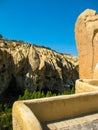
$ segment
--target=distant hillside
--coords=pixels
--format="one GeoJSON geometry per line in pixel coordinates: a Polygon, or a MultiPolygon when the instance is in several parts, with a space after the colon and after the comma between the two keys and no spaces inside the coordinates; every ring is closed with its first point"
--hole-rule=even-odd
{"type": "Polygon", "coordinates": [[[70,87],[70,88],[75,85],[74,84],[75,81],[78,77],[78,58],[74,56],[66,54],[61,54],[54,51],[46,47],[43,47],[31,44],[25,43],[23,41],[19,41],[11,40],[0,39],[0,95],[7,95],[5,94],[6,92],[8,96],[15,95],[13,96],[18,95],[21,91],[21,93],[26,89],[30,90],[31,91],[38,90],[42,91],[42,90],[46,92],[46,91],[50,90],[50,91],[58,93],[58,92],[62,92],[70,87]]]}

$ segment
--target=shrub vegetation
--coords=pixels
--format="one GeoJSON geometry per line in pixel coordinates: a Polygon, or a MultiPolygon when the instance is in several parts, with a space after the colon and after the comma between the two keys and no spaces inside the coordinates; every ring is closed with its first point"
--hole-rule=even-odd
{"type": "MultiPolygon", "coordinates": [[[[1,105],[0,103],[0,130],[12,130],[12,114],[11,116],[12,113],[11,106],[10,106],[7,104],[1,105]]],[[[50,92],[52,91],[47,91],[46,95],[43,90],[42,92],[38,91],[30,92],[29,90],[25,90],[23,96],[19,95],[18,100],[23,100],[32,99],[41,98],[54,96],[63,95],[74,94],[74,89],[70,90],[72,91],[65,91],[64,93],[60,94],[61,93],[57,94],[50,92]]]]}

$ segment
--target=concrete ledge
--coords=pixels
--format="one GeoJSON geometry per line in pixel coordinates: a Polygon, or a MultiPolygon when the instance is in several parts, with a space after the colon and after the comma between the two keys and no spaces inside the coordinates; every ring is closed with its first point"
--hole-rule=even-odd
{"type": "Polygon", "coordinates": [[[53,121],[66,118],[73,118],[77,116],[94,112],[97,112],[98,110],[98,92],[87,92],[89,93],[84,93],[78,94],[61,96],[46,98],[36,99],[32,100],[18,101],[14,103],[13,108],[13,114],[12,112],[13,118],[13,130],[42,130],[42,128],[41,124],[42,124],[47,121],[53,121]]]}
{"type": "Polygon", "coordinates": [[[13,125],[13,130],[42,130],[42,128],[39,121],[38,120],[34,114],[29,108],[30,107],[28,107],[22,102],[18,102],[18,101],[14,103],[12,111],[13,125]]]}
{"type": "Polygon", "coordinates": [[[94,91],[98,91],[98,79],[81,79],[77,80],[75,85],[76,91],[74,92],[79,93],[90,92],[94,91]]]}

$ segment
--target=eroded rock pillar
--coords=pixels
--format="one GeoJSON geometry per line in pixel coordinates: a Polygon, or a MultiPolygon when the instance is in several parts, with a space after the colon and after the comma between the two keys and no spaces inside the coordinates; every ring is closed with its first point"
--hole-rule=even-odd
{"type": "Polygon", "coordinates": [[[86,10],[82,13],[80,15],[77,19],[75,27],[75,35],[78,52],[79,60],[79,77],[82,78],[93,78],[94,69],[96,65],[96,64],[98,61],[98,14],[93,10],[88,9],[86,10]]]}

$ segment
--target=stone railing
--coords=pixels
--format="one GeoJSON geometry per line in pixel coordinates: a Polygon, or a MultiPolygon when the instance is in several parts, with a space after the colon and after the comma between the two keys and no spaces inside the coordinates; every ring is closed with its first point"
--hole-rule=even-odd
{"type": "Polygon", "coordinates": [[[12,116],[13,118],[13,130],[43,130],[43,126],[44,122],[61,120],[62,119],[71,118],[82,115],[83,114],[87,114],[89,113],[98,111],[98,92],[88,92],[84,93],[70,95],[60,96],[47,98],[37,99],[21,101],[16,101],[13,106],[12,116]]]}
{"type": "Polygon", "coordinates": [[[75,85],[76,91],[74,92],[78,93],[89,92],[95,91],[98,91],[98,79],[81,79],[77,80],[75,85]]]}

